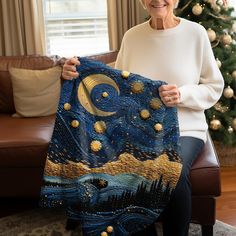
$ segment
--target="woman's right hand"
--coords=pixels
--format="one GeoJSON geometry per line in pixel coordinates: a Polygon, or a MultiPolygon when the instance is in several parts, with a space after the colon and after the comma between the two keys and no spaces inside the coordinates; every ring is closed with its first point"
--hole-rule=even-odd
{"type": "Polygon", "coordinates": [[[77,57],[72,57],[74,58],[70,58],[66,60],[63,66],[62,74],[62,78],[66,80],[73,80],[71,79],[76,78],[80,75],[79,74],[76,70],[76,65],[80,65],[80,62],[77,57]]]}

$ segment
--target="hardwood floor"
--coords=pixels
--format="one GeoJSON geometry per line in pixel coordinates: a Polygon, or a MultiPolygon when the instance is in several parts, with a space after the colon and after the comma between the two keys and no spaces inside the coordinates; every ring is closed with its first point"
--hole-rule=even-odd
{"type": "Polygon", "coordinates": [[[222,194],[221,196],[217,198],[216,214],[216,218],[219,220],[236,227],[236,167],[222,167],[221,170],[221,176],[222,194]]]}

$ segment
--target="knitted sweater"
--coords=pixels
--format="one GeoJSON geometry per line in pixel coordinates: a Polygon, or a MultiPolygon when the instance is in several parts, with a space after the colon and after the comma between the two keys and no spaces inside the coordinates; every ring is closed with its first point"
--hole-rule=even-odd
{"type": "Polygon", "coordinates": [[[180,132],[180,136],[192,136],[206,141],[206,132],[208,128],[204,112],[204,110],[213,106],[221,96],[224,85],[224,80],[216,63],[206,30],[199,24],[180,18],[180,23],[175,27],[163,30],[156,30],[152,29],[148,21],[134,27],[129,30],[125,33],[115,66],[118,69],[125,70],[136,73],[154,80],[162,80],[170,84],[176,84],[181,94],[180,101],[177,107],[180,132]]]}

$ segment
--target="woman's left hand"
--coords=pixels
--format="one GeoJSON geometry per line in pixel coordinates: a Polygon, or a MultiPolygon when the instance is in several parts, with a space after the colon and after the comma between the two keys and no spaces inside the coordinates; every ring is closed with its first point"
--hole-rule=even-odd
{"type": "Polygon", "coordinates": [[[180,93],[177,86],[173,84],[168,84],[170,85],[163,85],[159,87],[159,94],[163,103],[167,106],[169,107],[173,107],[180,103],[180,93]]]}

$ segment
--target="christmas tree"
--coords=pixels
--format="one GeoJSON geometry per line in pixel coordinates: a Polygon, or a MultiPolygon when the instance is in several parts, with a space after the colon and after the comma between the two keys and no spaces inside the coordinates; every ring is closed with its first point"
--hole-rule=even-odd
{"type": "Polygon", "coordinates": [[[236,40],[236,25],[235,21],[236,19],[233,15],[234,9],[221,1],[211,0],[181,0],[176,11],[176,15],[198,23],[206,28],[216,60],[216,62],[224,78],[225,86],[222,96],[215,106],[209,109],[205,112],[210,129],[209,128],[211,136],[214,140],[222,142],[226,145],[232,146],[236,146],[236,40]]]}

